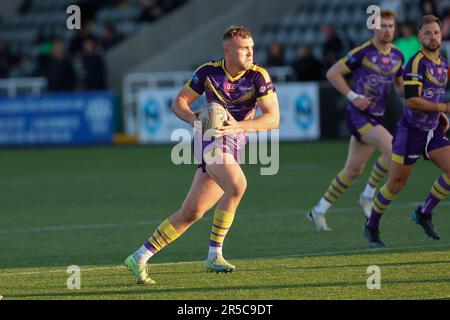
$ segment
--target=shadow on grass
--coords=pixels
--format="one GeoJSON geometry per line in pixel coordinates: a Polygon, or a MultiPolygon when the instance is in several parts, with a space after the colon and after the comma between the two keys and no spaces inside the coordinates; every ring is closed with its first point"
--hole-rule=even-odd
{"type": "MultiPolygon", "coordinates": [[[[124,299],[132,295],[142,295],[151,294],[150,298],[155,297],[159,294],[168,293],[184,293],[188,294],[190,298],[195,299],[194,293],[213,293],[218,292],[223,293],[227,291],[233,291],[248,290],[254,292],[257,290],[272,290],[295,289],[329,288],[336,287],[357,287],[366,288],[366,283],[361,281],[344,281],[342,282],[312,283],[281,285],[257,285],[251,286],[247,285],[218,287],[192,288],[158,288],[158,284],[153,286],[141,287],[128,291],[121,290],[101,291],[83,292],[79,290],[67,292],[52,292],[54,293],[45,292],[29,294],[11,294],[5,295],[5,298],[22,299],[36,298],[47,299],[53,297],[57,299],[66,297],[76,299],[92,297],[92,299],[99,298],[106,296],[111,299],[115,296],[120,296],[124,299]]],[[[391,285],[420,284],[427,284],[450,283],[450,278],[443,278],[439,279],[402,280],[387,280],[383,281],[383,286],[391,285]]],[[[274,295],[273,299],[278,298],[274,295]]]]}
{"type": "MultiPolygon", "coordinates": [[[[337,268],[367,268],[369,264],[343,264],[339,265],[335,265],[315,266],[275,266],[272,268],[264,268],[264,270],[291,270],[289,269],[310,270],[330,269],[337,268]]],[[[450,260],[438,260],[434,261],[416,261],[392,263],[381,263],[377,264],[381,267],[396,266],[415,266],[422,265],[445,264],[450,264],[450,260]]],[[[239,271],[261,271],[261,269],[255,268],[240,268],[239,271]]]]}
{"type": "MultiPolygon", "coordinates": [[[[234,260],[238,267],[239,271],[249,272],[261,270],[258,268],[240,268],[239,263],[244,264],[252,260],[257,260],[257,262],[268,260],[297,259],[301,260],[311,258],[317,259],[322,258],[345,257],[349,257],[369,254],[374,257],[373,263],[377,265],[376,255],[388,255],[392,254],[413,252],[417,253],[424,252],[449,252],[445,249],[450,247],[450,243],[446,244],[441,244],[437,246],[425,246],[419,249],[403,248],[399,247],[391,250],[363,250],[356,252],[352,252],[331,254],[327,252],[322,255],[319,253],[306,253],[298,256],[294,255],[238,258],[230,259],[231,263],[234,260]]],[[[40,270],[26,270],[37,268],[61,268],[61,272],[65,273],[67,266],[73,264],[66,262],[57,262],[49,264],[47,259],[47,263],[38,264],[16,265],[9,264],[3,260],[0,264],[0,277],[8,274],[2,272],[2,269],[16,269],[7,273],[25,273],[35,271],[40,274],[47,273],[40,270]],[[23,271],[17,269],[24,269],[23,271]]],[[[272,267],[263,267],[267,270],[294,269],[302,269],[306,270],[313,269],[325,269],[339,267],[355,268],[360,267],[366,267],[369,265],[361,264],[345,264],[314,266],[288,266],[280,264],[272,267]]],[[[421,261],[382,263],[377,263],[381,266],[399,266],[449,263],[449,260],[432,260],[428,259],[427,261],[421,261]]],[[[106,265],[116,265],[121,259],[113,259],[106,261],[91,261],[86,259],[78,261],[78,265],[83,269],[84,265],[88,268],[104,267],[106,265]]],[[[149,263],[149,272],[154,272],[155,268],[159,268],[165,264],[173,264],[182,263],[186,261],[180,261],[164,259],[160,259],[155,265],[149,263]]],[[[204,273],[201,260],[188,263],[199,264],[198,271],[192,271],[192,273],[204,273]]],[[[164,272],[156,272],[159,274],[168,274],[185,273],[185,271],[172,271],[164,272]]]]}

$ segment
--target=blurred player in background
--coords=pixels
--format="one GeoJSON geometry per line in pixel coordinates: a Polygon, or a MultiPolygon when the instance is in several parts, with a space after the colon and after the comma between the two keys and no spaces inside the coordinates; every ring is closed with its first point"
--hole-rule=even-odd
{"type": "Polygon", "coordinates": [[[450,126],[446,113],[449,113],[449,104],[444,102],[445,91],[447,84],[448,64],[439,52],[441,41],[440,19],[432,15],[427,15],[422,18],[419,24],[418,36],[422,46],[421,50],[410,59],[406,67],[404,77],[406,105],[400,121],[397,125],[393,145],[392,159],[388,181],[375,196],[372,212],[364,230],[370,246],[376,248],[385,247],[379,236],[379,224],[383,213],[389,204],[402,189],[410,174],[413,165],[421,155],[427,160],[430,160],[441,169],[443,173],[434,183],[429,194],[413,214],[413,220],[422,227],[427,235],[434,239],[439,239],[440,237],[432,222],[432,211],[450,192],[450,143],[445,135],[450,126]]]}
{"type": "Polygon", "coordinates": [[[148,275],[146,262],[151,257],[180,236],[194,223],[203,217],[204,213],[217,204],[214,215],[207,260],[205,262],[205,270],[211,272],[233,272],[235,267],[224,259],[222,253],[222,245],[234,218],[237,208],[246,189],[247,180],[239,164],[239,154],[248,140],[244,132],[268,130],[277,128],[279,124],[279,108],[274,86],[267,71],[253,62],[254,43],[250,31],[244,27],[231,26],[225,33],[223,37],[224,59],[204,64],[198,68],[174,101],[172,110],[180,119],[194,126],[194,122],[199,120],[197,114],[191,111],[189,107],[195,100],[205,92],[208,103],[219,102],[229,113],[229,119],[219,131],[224,136],[211,142],[206,141],[202,142],[202,162],[195,174],[192,185],[180,209],[159,225],[151,237],[135,252],[125,260],[125,264],[135,276],[139,284],[150,284],[155,283],[148,275]],[[262,114],[254,118],[256,108],[260,108],[262,114]]]}
{"type": "Polygon", "coordinates": [[[327,78],[336,89],[350,100],[346,113],[346,123],[352,135],[350,141],[347,159],[344,167],[333,180],[319,202],[307,215],[310,221],[314,222],[318,231],[329,231],[325,217],[328,210],[349,187],[352,182],[359,176],[375,148],[382,154],[374,163],[367,185],[359,198],[359,202],[367,218],[370,214],[374,195],[377,187],[388,171],[391,155],[391,148],[392,136],[382,124],[389,92],[394,81],[397,93],[402,96],[403,92],[402,67],[404,61],[402,53],[392,45],[395,31],[395,12],[387,10],[381,10],[381,29],[375,29],[373,38],[360,46],[352,50],[343,58],[332,66],[327,73],[327,78]],[[349,86],[343,77],[351,72],[355,85],[354,92],[349,86]]]}

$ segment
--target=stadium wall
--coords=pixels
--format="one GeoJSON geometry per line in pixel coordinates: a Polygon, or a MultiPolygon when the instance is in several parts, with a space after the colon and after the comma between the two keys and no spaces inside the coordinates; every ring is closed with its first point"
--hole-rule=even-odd
{"type": "Polygon", "coordinates": [[[199,63],[221,55],[221,37],[225,28],[232,24],[241,24],[245,25],[255,32],[271,17],[289,12],[295,9],[298,5],[298,1],[244,0],[238,1],[234,0],[225,2],[220,0],[192,0],[169,15],[108,52],[106,58],[109,76],[109,87],[119,92],[125,75],[130,72],[143,71],[160,71],[191,70],[199,63]]]}
{"type": "Polygon", "coordinates": [[[13,14],[15,14],[17,11],[22,2],[22,0],[10,0],[6,1],[0,1],[0,12],[2,16],[7,16],[13,14]]]}

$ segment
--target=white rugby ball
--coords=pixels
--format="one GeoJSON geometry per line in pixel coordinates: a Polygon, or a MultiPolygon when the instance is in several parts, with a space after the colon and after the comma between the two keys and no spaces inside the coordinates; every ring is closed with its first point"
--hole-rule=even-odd
{"type": "Polygon", "coordinates": [[[216,129],[222,126],[227,119],[228,119],[228,115],[225,109],[222,105],[218,103],[212,102],[206,106],[200,111],[199,118],[202,124],[202,131],[205,131],[209,129],[216,129]]]}

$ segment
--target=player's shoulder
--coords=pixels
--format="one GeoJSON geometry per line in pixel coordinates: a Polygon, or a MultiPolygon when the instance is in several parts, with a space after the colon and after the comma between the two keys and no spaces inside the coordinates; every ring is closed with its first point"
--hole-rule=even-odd
{"type": "Polygon", "coordinates": [[[252,63],[254,64],[250,67],[250,71],[251,69],[252,71],[261,73],[266,72],[268,73],[267,69],[262,66],[261,64],[257,63],[252,63]]]}
{"type": "Polygon", "coordinates": [[[349,52],[350,55],[353,55],[359,52],[363,52],[367,50],[376,49],[371,40],[368,40],[356,46],[352,49],[349,52]]]}
{"type": "Polygon", "coordinates": [[[250,68],[250,70],[256,74],[256,75],[261,76],[268,82],[270,81],[270,75],[266,68],[265,68],[261,65],[257,63],[254,63],[250,68]]]}
{"type": "Polygon", "coordinates": [[[449,64],[447,58],[441,55],[440,61],[441,59],[441,64],[444,68],[448,68],[449,66],[449,64]]]}
{"type": "Polygon", "coordinates": [[[406,69],[410,69],[416,72],[418,71],[419,67],[421,67],[423,64],[425,60],[425,56],[420,50],[414,54],[409,60],[410,61],[407,62],[406,69]]]}
{"type": "Polygon", "coordinates": [[[400,49],[394,44],[391,44],[391,51],[395,54],[403,58],[404,60],[404,56],[400,49]]]}
{"type": "Polygon", "coordinates": [[[211,70],[217,68],[221,68],[223,60],[214,60],[202,64],[195,69],[195,72],[197,72],[201,70],[211,70]]]}

